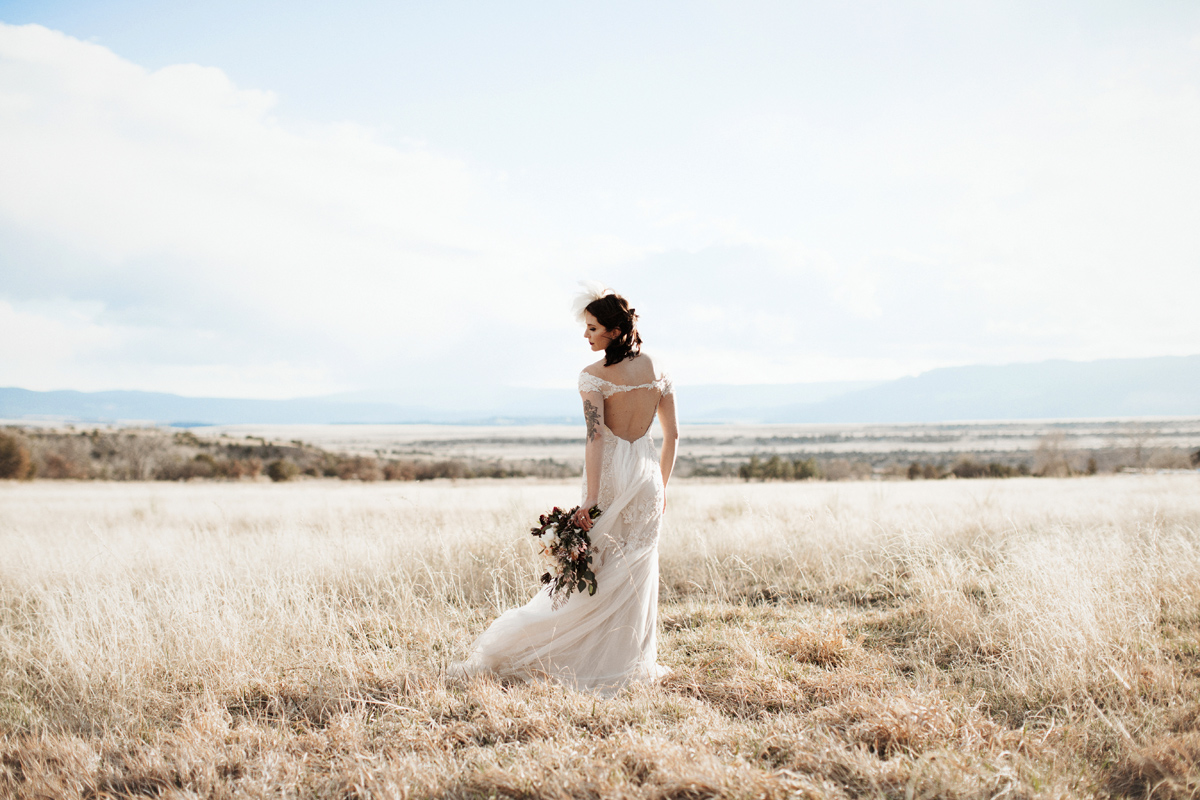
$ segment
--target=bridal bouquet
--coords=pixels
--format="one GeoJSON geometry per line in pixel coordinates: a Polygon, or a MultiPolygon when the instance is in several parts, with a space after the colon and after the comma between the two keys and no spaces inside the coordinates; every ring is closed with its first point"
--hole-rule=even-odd
{"type": "MultiPolygon", "coordinates": [[[[551,560],[552,569],[541,576],[541,583],[550,585],[549,593],[553,599],[552,607],[556,609],[566,602],[572,592],[576,590],[594,595],[597,588],[596,577],[590,566],[592,559],[592,547],[589,535],[574,523],[573,518],[580,506],[565,510],[555,506],[550,513],[539,516],[539,526],[531,529],[532,536],[543,537],[543,554],[551,560]]],[[[592,520],[600,516],[600,510],[596,505],[587,511],[592,520]]]]}

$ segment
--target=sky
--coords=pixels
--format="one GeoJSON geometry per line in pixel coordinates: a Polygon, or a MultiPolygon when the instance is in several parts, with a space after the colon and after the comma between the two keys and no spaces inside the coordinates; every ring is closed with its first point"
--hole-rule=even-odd
{"type": "Polygon", "coordinates": [[[884,380],[951,365],[1200,354],[1200,4],[1186,0],[1143,2],[472,2],[27,2],[0,0],[0,385],[37,389],[136,389],[193,395],[278,398],[332,394],[439,404],[504,387],[569,387],[592,356],[569,309],[579,280],[602,280],[636,306],[646,348],[680,385],[884,380]]]}

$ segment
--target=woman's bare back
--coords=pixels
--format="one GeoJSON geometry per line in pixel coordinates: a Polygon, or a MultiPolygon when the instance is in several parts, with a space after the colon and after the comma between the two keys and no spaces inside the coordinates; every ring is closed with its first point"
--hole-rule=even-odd
{"type": "Polygon", "coordinates": [[[627,441],[635,441],[645,435],[653,422],[662,395],[661,386],[652,386],[660,376],[656,375],[653,363],[648,355],[643,354],[606,367],[602,360],[588,367],[586,371],[617,387],[634,386],[638,388],[614,392],[604,399],[604,424],[613,434],[627,441]]]}

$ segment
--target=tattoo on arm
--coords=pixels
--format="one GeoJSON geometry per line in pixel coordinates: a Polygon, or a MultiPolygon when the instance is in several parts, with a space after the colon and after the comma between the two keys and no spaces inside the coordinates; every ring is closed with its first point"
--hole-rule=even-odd
{"type": "Polygon", "coordinates": [[[591,401],[584,399],[584,413],[587,426],[587,440],[592,441],[598,433],[598,428],[601,417],[599,409],[591,401]]]}

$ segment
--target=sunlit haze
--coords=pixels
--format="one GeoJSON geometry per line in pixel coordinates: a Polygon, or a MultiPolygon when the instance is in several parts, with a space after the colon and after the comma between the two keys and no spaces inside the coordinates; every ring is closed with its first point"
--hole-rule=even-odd
{"type": "Polygon", "coordinates": [[[569,387],[592,355],[569,309],[578,280],[599,279],[627,296],[639,311],[646,345],[682,385],[884,380],[949,365],[1200,353],[1200,3],[786,3],[165,3],[129,2],[0,2],[0,385],[39,389],[141,389],[204,396],[283,397],[353,393],[413,402],[508,386],[569,387]]]}

